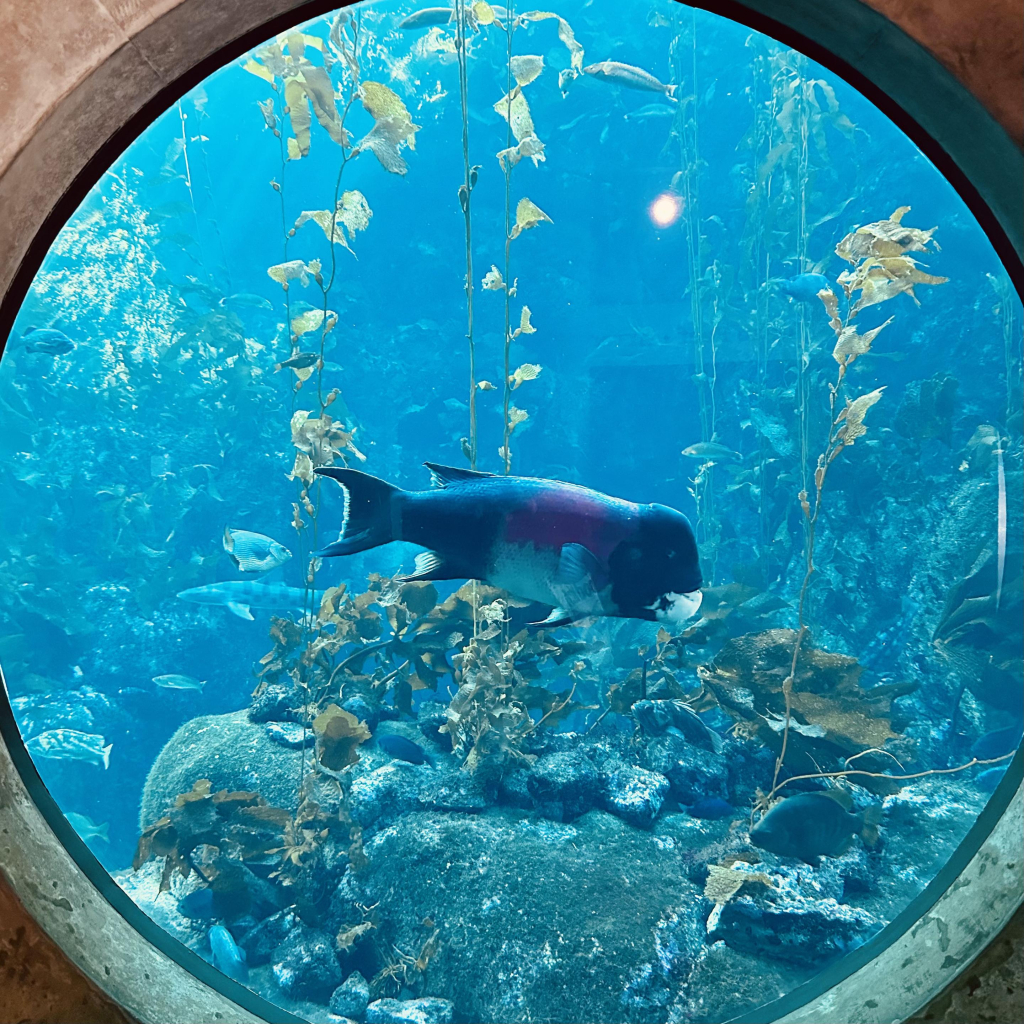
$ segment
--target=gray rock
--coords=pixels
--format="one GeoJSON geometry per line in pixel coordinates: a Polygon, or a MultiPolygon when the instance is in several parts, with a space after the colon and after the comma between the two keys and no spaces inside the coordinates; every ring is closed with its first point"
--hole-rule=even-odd
{"type": "Polygon", "coordinates": [[[460,769],[445,769],[439,767],[428,776],[419,787],[418,798],[421,806],[426,809],[468,813],[477,813],[487,808],[487,799],[483,788],[477,776],[470,772],[460,769]]]}
{"type": "Polygon", "coordinates": [[[293,910],[283,910],[267,918],[258,924],[245,935],[239,944],[245,953],[248,965],[254,967],[269,963],[274,952],[288,936],[298,922],[293,910]]]}
{"type": "Polygon", "coordinates": [[[821,965],[859,946],[884,924],[865,910],[842,904],[831,898],[817,899],[783,895],[775,898],[765,898],[742,895],[723,905],[708,921],[708,941],[723,941],[732,948],[798,965],[821,965]]]}
{"type": "Polygon", "coordinates": [[[371,701],[362,694],[356,694],[343,701],[342,708],[355,716],[361,721],[365,722],[371,732],[375,731],[380,718],[380,704],[371,701]]]}
{"type": "MultiPolygon", "coordinates": [[[[379,920],[373,941],[382,949],[420,950],[429,934],[421,922],[430,916],[439,932],[437,950],[424,977],[428,993],[453,1001],[455,1019],[503,1024],[527,1020],[624,1021],[622,996],[634,974],[660,955],[656,936],[663,935],[662,950],[669,950],[685,932],[703,943],[703,909],[699,886],[686,879],[679,845],[651,832],[636,829],[605,811],[593,810],[570,824],[524,816],[517,810],[494,808],[473,816],[427,811],[413,811],[378,831],[365,843],[369,866],[344,878],[337,897],[340,912],[377,905],[379,920]],[[674,913],[679,924],[664,924],[674,913]]],[[[673,979],[692,952],[688,946],[684,954],[671,953],[673,979]]]]}
{"type": "Polygon", "coordinates": [[[265,730],[269,739],[273,742],[288,749],[298,750],[312,746],[315,742],[315,736],[311,730],[298,723],[272,721],[265,724],[265,730]]]}
{"type": "Polygon", "coordinates": [[[447,724],[447,704],[437,701],[425,701],[419,706],[418,717],[418,724],[421,732],[429,740],[436,743],[446,751],[450,751],[452,747],[450,734],[439,732],[440,727],[447,724]]]}
{"type": "Polygon", "coordinates": [[[369,1005],[366,1011],[366,1024],[450,1024],[453,1019],[454,1005],[450,1000],[432,997],[402,1000],[387,998],[377,1000],[369,1005]]]}
{"type": "Polygon", "coordinates": [[[370,999],[370,990],[368,982],[358,971],[354,971],[349,976],[333,993],[330,998],[329,1007],[332,1013],[355,1020],[361,1020],[367,1009],[370,999]]]}
{"type": "Polygon", "coordinates": [[[663,775],[669,780],[673,794],[681,804],[693,804],[702,797],[713,796],[728,799],[728,767],[724,756],[691,744],[678,736],[668,734],[651,738],[648,742],[642,758],[643,767],[663,775]]]}
{"type": "MultiPolygon", "coordinates": [[[[185,723],[177,730],[157,756],[146,780],[140,808],[140,830],[160,818],[180,793],[189,792],[197,780],[204,778],[211,780],[211,789],[258,791],[270,804],[294,810],[299,777],[299,754],[286,749],[271,741],[262,724],[253,724],[244,710],[222,715],[200,716],[185,723]]],[[[317,797],[323,808],[329,809],[332,803],[330,787],[324,786],[324,792],[317,797]]]]}
{"type": "Polygon", "coordinates": [[[567,751],[545,754],[535,762],[527,778],[527,787],[541,814],[556,820],[571,821],[593,808],[600,795],[600,786],[597,770],[579,747],[567,751]]]}
{"type": "Polygon", "coordinates": [[[267,686],[253,701],[248,711],[250,721],[257,724],[273,721],[296,721],[295,709],[301,702],[301,698],[293,687],[288,687],[278,682],[267,686]]]}
{"type": "Polygon", "coordinates": [[[660,1019],[665,1008],[680,989],[684,988],[693,965],[703,950],[705,934],[704,924],[694,912],[692,907],[666,911],[654,929],[654,958],[633,971],[621,997],[622,1004],[627,1007],[630,1019],[650,1019],[653,1013],[660,1019]]]}
{"type": "Polygon", "coordinates": [[[606,809],[637,827],[649,828],[660,811],[670,787],[668,781],[663,775],[616,760],[610,760],[602,767],[601,784],[606,809]]]}
{"type": "Polygon", "coordinates": [[[402,761],[392,761],[355,779],[351,786],[349,796],[349,808],[352,818],[364,828],[383,827],[404,814],[417,808],[419,787],[433,770],[427,766],[414,766],[402,761]]]}
{"type": "Polygon", "coordinates": [[[274,980],[283,992],[291,998],[306,998],[326,1002],[334,990],[341,984],[343,976],[334,949],[333,942],[325,934],[300,923],[296,925],[286,938],[274,951],[271,958],[274,980]]]}

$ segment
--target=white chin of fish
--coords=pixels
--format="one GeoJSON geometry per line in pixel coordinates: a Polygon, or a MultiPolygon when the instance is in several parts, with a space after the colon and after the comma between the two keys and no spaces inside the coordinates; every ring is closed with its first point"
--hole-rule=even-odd
{"type": "MultiPolygon", "coordinates": [[[[669,602],[669,608],[655,608],[656,621],[668,623],[676,627],[680,627],[696,616],[701,606],[703,595],[700,590],[680,594],[672,592],[665,595],[669,602]]],[[[654,604],[660,604],[660,600],[654,604]]]]}

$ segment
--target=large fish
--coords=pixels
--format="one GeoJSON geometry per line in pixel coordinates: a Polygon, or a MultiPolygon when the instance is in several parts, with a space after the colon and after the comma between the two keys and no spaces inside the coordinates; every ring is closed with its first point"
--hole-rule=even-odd
{"type": "Polygon", "coordinates": [[[358,470],[322,466],[315,471],[338,481],[345,491],[345,510],[339,539],[317,553],[325,557],[353,554],[401,539],[428,548],[416,557],[415,571],[402,580],[480,579],[522,598],[553,606],[545,626],[562,625],[594,614],[683,624],[700,608],[702,582],[694,533],[683,514],[660,504],[635,504],[576,485],[537,478],[502,476],[426,463],[437,489],[407,492],[358,470]]]}
{"type": "Polygon", "coordinates": [[[244,530],[226,528],[223,538],[223,547],[237,568],[243,572],[259,573],[267,572],[276,568],[292,557],[290,550],[266,535],[244,530]]]}
{"type": "MultiPolygon", "coordinates": [[[[253,620],[251,609],[285,609],[302,611],[306,606],[306,590],[277,583],[269,584],[243,580],[237,580],[210,584],[185,590],[176,594],[180,599],[196,604],[225,607],[234,614],[244,619],[253,620]]],[[[313,598],[313,608],[318,608],[322,594],[318,591],[313,598]]]]}
{"type": "Polygon", "coordinates": [[[663,83],[642,68],[615,61],[602,61],[583,68],[583,72],[596,78],[636,90],[660,93],[673,100],[676,86],[663,83]]]}
{"type": "Polygon", "coordinates": [[[42,732],[28,741],[25,746],[33,756],[58,760],[81,760],[108,769],[112,744],[106,744],[103,735],[82,732],[74,729],[59,728],[42,732]]]}
{"type": "Polygon", "coordinates": [[[22,334],[22,339],[26,342],[25,347],[26,351],[58,356],[67,354],[74,350],[75,345],[63,332],[50,328],[37,329],[29,326],[22,334]]]}
{"type": "Polygon", "coordinates": [[[246,962],[246,954],[238,946],[230,932],[222,925],[216,925],[208,932],[208,939],[210,944],[214,966],[223,973],[237,982],[244,984],[248,981],[248,968],[246,962]]]}

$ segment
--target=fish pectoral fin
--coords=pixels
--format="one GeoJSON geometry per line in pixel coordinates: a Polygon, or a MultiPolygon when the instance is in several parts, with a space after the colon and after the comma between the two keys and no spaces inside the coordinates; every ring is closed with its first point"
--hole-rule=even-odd
{"type": "Polygon", "coordinates": [[[414,569],[412,573],[395,577],[396,582],[404,582],[439,580],[450,578],[446,573],[446,568],[443,556],[434,551],[428,550],[415,555],[414,569]]]}
{"type": "Polygon", "coordinates": [[[572,612],[564,608],[556,606],[544,620],[538,622],[530,623],[530,625],[547,627],[551,628],[570,624],[575,621],[578,616],[572,612]]]}
{"type": "Polygon", "coordinates": [[[495,474],[479,471],[445,466],[425,461],[424,465],[430,470],[432,483],[436,488],[443,489],[453,484],[495,477],[495,474]]]}
{"type": "Polygon", "coordinates": [[[596,556],[586,547],[577,543],[567,543],[561,547],[557,572],[557,576],[560,582],[569,585],[577,585],[588,581],[595,585],[600,576],[604,575],[600,564],[596,556]]]}
{"type": "Polygon", "coordinates": [[[599,593],[607,584],[607,574],[594,554],[584,545],[569,542],[561,547],[558,566],[550,588],[562,608],[572,608],[576,618],[589,614],[602,614],[603,609],[599,593]]]}
{"type": "Polygon", "coordinates": [[[237,602],[228,602],[226,605],[227,609],[235,615],[241,618],[252,621],[255,619],[248,605],[237,602]]]}

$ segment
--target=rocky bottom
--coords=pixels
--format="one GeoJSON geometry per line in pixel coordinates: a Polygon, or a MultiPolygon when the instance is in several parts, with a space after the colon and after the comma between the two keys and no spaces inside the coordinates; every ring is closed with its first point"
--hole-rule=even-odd
{"type": "MultiPolygon", "coordinates": [[[[777,998],[877,932],[927,883],[974,820],[984,801],[967,780],[923,780],[886,799],[881,844],[871,851],[860,844],[815,868],[750,847],[745,813],[710,821],[689,816],[671,794],[703,772],[736,804],[739,753],[698,751],[684,774],[679,762],[664,774],[628,763],[626,749],[566,733],[552,738],[525,776],[485,785],[442,750],[433,751],[435,764],[410,765],[370,746],[350,772],[350,812],[363,829],[363,858],[356,863],[327,843],[314,872],[300,885],[282,885],[271,864],[248,866],[251,909],[224,922],[246,956],[249,985],[268,999],[312,1021],[418,1022],[708,1022],[726,1019],[777,998]],[[718,903],[704,894],[710,865],[724,865],[751,878],[718,903]]],[[[268,739],[263,726],[237,713],[192,721],[164,748],[147,786],[143,818],[152,817],[199,778],[210,778],[215,789],[247,789],[257,779],[284,792],[296,782],[299,751],[268,739]]],[[[187,916],[180,901],[200,887],[196,876],[173,875],[170,890],[160,893],[161,858],[115,877],[157,923],[209,960],[211,918],[187,916]]]]}

